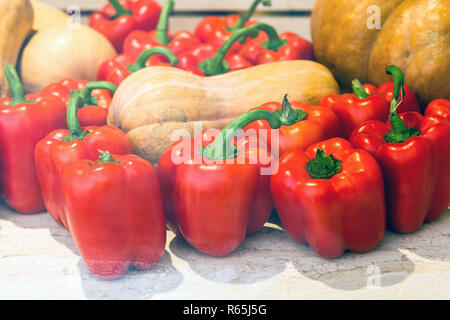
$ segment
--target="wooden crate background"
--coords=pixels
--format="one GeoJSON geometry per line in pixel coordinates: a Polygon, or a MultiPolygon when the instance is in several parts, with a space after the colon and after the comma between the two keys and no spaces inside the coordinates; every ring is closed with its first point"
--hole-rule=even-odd
{"type": "MultiPolygon", "coordinates": [[[[289,31],[293,31],[310,40],[310,16],[315,0],[272,0],[272,6],[268,8],[260,5],[254,17],[258,20],[275,26],[279,32],[289,31]]],[[[174,31],[182,29],[194,30],[196,24],[200,18],[206,15],[211,14],[225,15],[229,13],[240,13],[246,10],[253,0],[177,0],[175,4],[175,11],[170,23],[170,28],[174,31]]],[[[42,0],[45,2],[56,7],[66,10],[69,6],[76,5],[80,7],[82,14],[82,21],[87,24],[87,17],[91,12],[100,8],[108,1],[105,0],[42,0]]],[[[164,0],[157,0],[160,4],[164,4],[164,0]]]]}

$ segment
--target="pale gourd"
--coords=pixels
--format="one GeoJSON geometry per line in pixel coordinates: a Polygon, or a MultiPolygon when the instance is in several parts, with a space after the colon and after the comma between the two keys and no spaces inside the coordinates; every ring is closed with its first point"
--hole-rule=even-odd
{"type": "Polygon", "coordinates": [[[271,63],[212,77],[201,77],[176,68],[164,67],[151,67],[143,69],[129,76],[119,87],[114,96],[108,115],[108,123],[119,127],[126,132],[137,154],[156,164],[168,146],[184,132],[176,129],[184,129],[185,133],[193,134],[195,124],[201,122],[203,129],[215,128],[220,129],[236,117],[252,108],[271,101],[282,101],[284,95],[289,93],[290,99],[316,105],[324,95],[339,92],[339,88],[330,71],[322,65],[313,61],[297,60],[271,63]]]}
{"type": "Polygon", "coordinates": [[[20,69],[25,89],[28,92],[38,92],[50,83],[59,81],[66,78],[91,80],[96,80],[99,65],[106,60],[113,58],[116,54],[115,50],[108,40],[101,34],[88,26],[64,23],[53,27],[39,31],[30,40],[23,50],[20,69]]]}

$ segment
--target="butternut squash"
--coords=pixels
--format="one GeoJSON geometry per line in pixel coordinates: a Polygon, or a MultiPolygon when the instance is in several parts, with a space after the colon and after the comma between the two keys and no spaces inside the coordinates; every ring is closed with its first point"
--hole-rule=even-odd
{"type": "Polygon", "coordinates": [[[9,63],[16,64],[23,42],[31,31],[33,22],[33,10],[29,0],[0,0],[0,98],[9,95],[9,87],[3,73],[3,68],[9,63]]]}
{"type": "Polygon", "coordinates": [[[215,128],[221,129],[233,119],[249,109],[271,101],[281,101],[287,92],[292,100],[298,100],[311,104],[317,104],[323,95],[339,92],[339,88],[330,71],[319,63],[303,60],[271,63],[212,77],[201,77],[176,68],[164,67],[149,67],[134,73],[121,84],[115,94],[108,115],[108,123],[119,127],[127,133],[137,154],[156,164],[163,153],[176,137],[171,137],[175,129],[184,129],[192,135],[195,122],[201,121],[203,129],[215,128]]]}

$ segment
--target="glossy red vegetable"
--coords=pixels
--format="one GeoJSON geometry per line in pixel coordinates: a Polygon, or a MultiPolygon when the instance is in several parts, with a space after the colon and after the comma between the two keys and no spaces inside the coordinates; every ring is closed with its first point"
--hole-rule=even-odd
{"type": "MultiPolygon", "coordinates": [[[[420,107],[416,96],[414,92],[408,87],[404,84],[403,91],[404,89],[404,94],[402,103],[398,106],[397,112],[401,113],[409,111],[421,112],[420,107]]],[[[368,95],[377,94],[383,95],[388,101],[389,105],[391,104],[393,98],[394,90],[394,82],[392,81],[382,84],[381,86],[377,87],[370,84],[364,84],[363,87],[368,95]]]]}
{"type": "Polygon", "coordinates": [[[425,111],[424,115],[427,116],[432,116],[436,118],[442,118],[448,121],[450,121],[450,100],[442,99],[437,99],[432,101],[431,101],[426,108],[425,111]]]}
{"type": "Polygon", "coordinates": [[[383,182],[381,170],[374,158],[367,152],[363,150],[353,149],[349,142],[341,138],[333,138],[328,140],[313,144],[304,151],[300,150],[292,150],[282,155],[279,161],[279,171],[271,177],[271,190],[274,202],[284,228],[289,235],[296,241],[309,244],[316,253],[325,258],[332,258],[340,256],[347,249],[356,252],[365,252],[374,248],[383,239],[386,218],[383,182]]]}
{"type": "Polygon", "coordinates": [[[41,92],[41,94],[51,94],[61,99],[67,107],[71,91],[80,91],[84,90],[85,100],[87,104],[78,109],[78,118],[81,126],[100,126],[106,124],[106,119],[109,108],[112,101],[112,96],[117,88],[112,84],[101,82],[88,82],[87,80],[77,79],[64,79],[56,83],[53,83],[45,87],[41,92]]]}
{"type": "MultiPolygon", "coordinates": [[[[352,84],[353,89],[353,93],[347,93],[342,95],[332,94],[324,96],[321,101],[320,105],[330,108],[339,116],[343,127],[344,137],[348,138],[356,127],[368,120],[373,120],[386,121],[389,115],[389,106],[392,100],[393,81],[384,84],[378,88],[372,85],[362,85],[358,80],[354,80],[352,84]]],[[[410,89],[404,86],[405,93],[407,91],[407,101],[401,105],[403,111],[421,111],[414,94],[410,89]]]]}
{"type": "MultiPolygon", "coordinates": [[[[231,36],[217,51],[213,56],[202,60],[191,56],[188,60],[190,61],[191,67],[197,66],[202,73],[207,76],[222,74],[229,71],[233,71],[254,66],[246,58],[239,54],[230,54],[230,51],[234,44],[243,39],[249,37],[253,38],[258,37],[260,31],[264,32],[268,36],[268,40],[264,43],[267,47],[272,49],[277,50],[284,44],[284,40],[280,39],[275,29],[269,25],[262,23],[256,23],[249,27],[243,28],[233,32],[231,36]]],[[[210,55],[213,50],[213,45],[208,45],[211,49],[207,51],[210,55]]],[[[179,65],[184,66],[184,57],[180,57],[181,64],[179,65]]]]}
{"type": "Polygon", "coordinates": [[[100,65],[97,76],[98,80],[110,82],[117,86],[132,73],[144,68],[147,66],[174,66],[178,65],[178,59],[167,48],[161,47],[153,47],[153,48],[146,50],[140,54],[136,60],[124,54],[119,55],[112,59],[104,62],[100,65]],[[162,55],[168,59],[169,59],[169,63],[164,62],[155,55],[162,55]]]}
{"type": "MultiPolygon", "coordinates": [[[[218,47],[222,46],[231,36],[234,32],[246,27],[251,26],[254,22],[249,21],[255,12],[258,5],[262,4],[265,6],[271,6],[271,0],[254,0],[251,5],[248,11],[240,16],[238,15],[229,15],[223,18],[218,16],[208,16],[200,20],[195,29],[195,33],[202,42],[211,44],[212,45],[218,47]]],[[[235,43],[233,47],[229,50],[235,54],[240,49],[241,45],[240,43],[235,43]]]]}
{"type": "Polygon", "coordinates": [[[34,150],[36,143],[51,131],[65,126],[65,106],[61,100],[51,95],[45,95],[35,94],[24,96],[24,90],[13,64],[9,64],[4,68],[5,75],[10,87],[12,98],[0,98],[0,177],[2,197],[9,206],[20,213],[36,213],[45,209],[37,176],[34,159],[34,150]]]}
{"type": "MultiPolygon", "coordinates": [[[[174,54],[178,56],[183,53],[202,43],[195,34],[185,30],[178,31],[173,34],[169,34],[168,30],[169,18],[172,12],[174,5],[174,0],[166,0],[161,13],[156,30],[152,30],[147,32],[140,30],[133,31],[124,39],[124,54],[128,55],[135,59],[144,51],[159,46],[165,46],[174,54]]],[[[166,61],[163,56],[158,56],[162,61],[166,61]]]]}
{"type": "Polygon", "coordinates": [[[128,34],[134,30],[151,30],[155,28],[161,11],[161,7],[156,1],[150,0],[108,0],[109,3],[104,6],[101,10],[90,15],[89,22],[90,26],[104,35],[113,45],[118,53],[122,53],[123,44],[124,40],[128,34]]]}
{"type": "Polygon", "coordinates": [[[267,38],[266,35],[262,34],[255,39],[248,40],[242,47],[238,53],[252,63],[256,65],[280,61],[293,60],[297,60],[301,59],[306,60],[314,60],[314,52],[312,43],[296,34],[290,32],[286,32],[279,35],[279,36],[283,41],[281,46],[277,49],[268,47],[266,42],[267,38]]]}
{"type": "Polygon", "coordinates": [[[34,151],[37,174],[46,208],[55,221],[70,229],[67,220],[62,194],[60,175],[64,166],[70,162],[82,159],[96,160],[100,154],[100,150],[108,150],[116,154],[127,154],[132,153],[132,149],[131,144],[124,132],[115,127],[107,125],[99,127],[88,127],[83,130],[80,125],[77,118],[77,109],[85,103],[84,99],[78,90],[72,93],[67,111],[67,125],[69,129],[61,129],[52,131],[44,138],[38,142],[34,151]]]}
{"type": "Polygon", "coordinates": [[[141,270],[150,268],[160,260],[164,251],[166,240],[166,229],[158,180],[155,171],[149,162],[134,155],[116,155],[112,156],[107,152],[102,152],[98,161],[86,159],[75,161],[64,167],[61,176],[61,184],[70,232],[82,258],[91,272],[99,277],[110,280],[121,276],[132,266],[141,270]]]}
{"type": "Polygon", "coordinates": [[[350,141],[356,147],[362,148],[372,153],[379,163],[382,169],[386,188],[387,211],[389,225],[393,230],[406,233],[417,231],[424,222],[435,220],[446,211],[450,201],[450,164],[448,160],[450,156],[450,122],[444,118],[448,115],[448,111],[440,114],[431,108],[427,115],[423,116],[416,112],[408,112],[398,115],[396,109],[401,102],[400,90],[403,83],[403,76],[400,70],[393,66],[387,67],[387,72],[393,74],[396,84],[396,90],[392,102],[389,122],[385,123],[378,121],[367,121],[354,131],[350,141]]]}
{"type": "Polygon", "coordinates": [[[183,236],[192,246],[205,253],[216,256],[224,256],[233,251],[243,240],[246,234],[259,230],[267,220],[273,207],[270,195],[269,182],[275,160],[266,149],[265,143],[261,143],[256,136],[248,137],[240,130],[255,120],[266,119],[272,128],[278,128],[282,125],[290,125],[300,120],[301,112],[288,106],[283,112],[254,109],[237,118],[228,125],[214,138],[205,134],[195,139],[187,138],[176,143],[167,150],[160,160],[157,171],[160,180],[166,217],[169,227],[178,234],[183,236]]]}
{"type": "Polygon", "coordinates": [[[276,102],[269,102],[257,108],[274,112],[277,110],[282,113],[288,104],[293,108],[301,111],[302,115],[298,122],[288,126],[281,126],[278,130],[278,144],[272,140],[272,130],[268,122],[264,120],[258,120],[253,122],[246,127],[246,130],[254,129],[256,134],[263,132],[268,132],[264,136],[264,140],[267,141],[268,148],[274,153],[281,155],[290,150],[295,149],[303,150],[313,143],[335,137],[341,136],[341,126],[340,121],[336,114],[331,110],[327,108],[319,106],[311,106],[298,101],[289,102],[286,95],[282,103],[276,102]],[[272,142],[276,150],[271,148],[272,142]]]}

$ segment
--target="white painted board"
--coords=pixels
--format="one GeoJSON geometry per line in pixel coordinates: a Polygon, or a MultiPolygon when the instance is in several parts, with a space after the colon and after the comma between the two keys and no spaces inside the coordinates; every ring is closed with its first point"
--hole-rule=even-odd
{"type": "MultiPolygon", "coordinates": [[[[176,0],[175,11],[239,11],[246,10],[252,2],[252,0],[176,0]]],[[[258,10],[265,11],[311,11],[316,0],[272,0],[272,4],[270,8],[266,8],[261,5],[258,10]]],[[[96,10],[103,6],[108,1],[104,0],[43,0],[43,1],[56,7],[64,9],[71,5],[78,5],[84,10],[96,10]]],[[[165,0],[156,0],[161,4],[163,4],[165,0]]]]}
{"type": "Polygon", "coordinates": [[[13,212],[0,203],[0,299],[206,299],[294,299],[450,299],[450,216],[448,212],[439,219],[422,227],[419,231],[412,234],[402,234],[387,232],[383,240],[375,250],[364,254],[346,253],[337,259],[324,259],[317,256],[309,247],[295,242],[276,223],[267,223],[263,229],[245,239],[241,246],[230,255],[220,258],[212,257],[201,253],[168,231],[166,249],[160,262],[148,271],[130,271],[123,277],[114,281],[103,281],[89,273],[68,231],[52,220],[49,214],[22,215],[13,212]]]}

